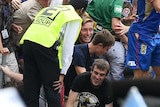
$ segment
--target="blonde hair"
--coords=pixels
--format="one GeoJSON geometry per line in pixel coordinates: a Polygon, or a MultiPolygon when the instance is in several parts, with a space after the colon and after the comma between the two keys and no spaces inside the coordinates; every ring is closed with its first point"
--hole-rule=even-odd
{"type": "Polygon", "coordinates": [[[92,18],[87,16],[83,14],[81,17],[82,19],[82,25],[86,24],[85,23],[91,22],[95,23],[94,22],[92,18]]]}
{"type": "Polygon", "coordinates": [[[94,30],[97,24],[90,16],[87,12],[83,12],[85,13],[81,15],[82,21],[82,26],[87,23],[89,22],[93,22],[94,24],[94,30]]]}

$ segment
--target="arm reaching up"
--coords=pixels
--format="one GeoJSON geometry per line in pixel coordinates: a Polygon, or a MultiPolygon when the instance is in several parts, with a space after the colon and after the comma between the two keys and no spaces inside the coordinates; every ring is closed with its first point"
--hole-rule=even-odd
{"type": "Polygon", "coordinates": [[[1,68],[5,75],[9,76],[9,77],[19,81],[22,81],[23,79],[23,74],[17,73],[10,70],[8,66],[4,66],[0,65],[0,69],[1,68]]]}

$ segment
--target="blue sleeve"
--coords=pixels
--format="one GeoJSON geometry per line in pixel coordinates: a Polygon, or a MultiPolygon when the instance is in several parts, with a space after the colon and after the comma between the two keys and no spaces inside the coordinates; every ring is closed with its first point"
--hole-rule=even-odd
{"type": "Polygon", "coordinates": [[[73,64],[74,66],[78,66],[85,67],[86,60],[84,52],[85,50],[82,51],[82,49],[76,46],[75,45],[73,56],[73,64]]]}

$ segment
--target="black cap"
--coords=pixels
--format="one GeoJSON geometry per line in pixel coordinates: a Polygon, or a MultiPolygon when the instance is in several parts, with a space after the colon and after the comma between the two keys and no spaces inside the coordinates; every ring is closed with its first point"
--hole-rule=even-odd
{"type": "Polygon", "coordinates": [[[76,9],[80,9],[84,8],[85,11],[86,9],[88,4],[88,0],[70,0],[69,4],[71,5],[76,9]]]}

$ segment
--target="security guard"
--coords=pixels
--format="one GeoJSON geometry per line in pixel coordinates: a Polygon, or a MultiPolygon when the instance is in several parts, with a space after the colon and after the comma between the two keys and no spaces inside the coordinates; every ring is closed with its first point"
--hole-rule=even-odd
{"type": "Polygon", "coordinates": [[[85,0],[71,0],[70,3],[72,5],[61,5],[53,7],[48,7],[41,10],[36,16],[34,21],[23,36],[19,44],[23,44],[22,50],[23,48],[24,64],[24,92],[25,94],[27,107],[39,107],[38,102],[39,96],[39,92],[41,85],[43,85],[46,96],[47,101],[48,103],[48,107],[61,107],[60,96],[59,91],[62,85],[63,79],[66,72],[69,67],[72,60],[73,47],[78,35],[81,28],[81,24],[82,20],[76,12],[76,11],[80,14],[82,14],[86,8],[89,1],[85,0]]]}

